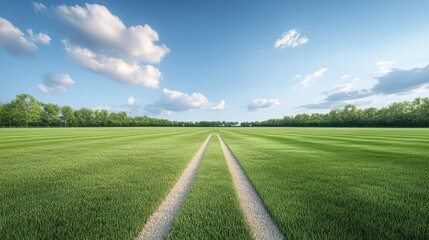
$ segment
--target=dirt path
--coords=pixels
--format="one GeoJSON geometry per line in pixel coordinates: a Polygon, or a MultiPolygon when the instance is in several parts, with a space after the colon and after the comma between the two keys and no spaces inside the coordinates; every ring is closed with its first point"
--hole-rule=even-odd
{"type": "Polygon", "coordinates": [[[211,133],[186,168],[176,183],[167,196],[155,212],[151,215],[136,239],[140,240],[143,239],[164,239],[167,235],[176,215],[180,209],[180,208],[188,193],[196,174],[208,144],[211,137],[211,133]]]}
{"type": "Polygon", "coordinates": [[[236,190],[241,208],[250,227],[254,239],[285,239],[285,238],[265,208],[260,198],[247,178],[241,167],[226,144],[220,136],[218,135],[219,140],[230,172],[232,176],[234,186],[236,190]]]}

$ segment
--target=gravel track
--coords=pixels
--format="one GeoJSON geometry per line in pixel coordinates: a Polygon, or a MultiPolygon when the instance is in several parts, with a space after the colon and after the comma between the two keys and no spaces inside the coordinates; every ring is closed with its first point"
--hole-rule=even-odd
{"type": "Polygon", "coordinates": [[[240,206],[250,227],[254,239],[286,239],[285,237],[274,222],[265,208],[260,198],[247,178],[243,170],[222,138],[217,134],[230,172],[232,177],[234,186],[238,196],[240,206]]]}
{"type": "Polygon", "coordinates": [[[155,240],[160,239],[164,239],[167,235],[172,224],[177,214],[189,191],[209,142],[211,135],[210,134],[186,168],[176,183],[167,196],[158,208],[149,218],[136,238],[137,240],[148,239],[155,240]]]}

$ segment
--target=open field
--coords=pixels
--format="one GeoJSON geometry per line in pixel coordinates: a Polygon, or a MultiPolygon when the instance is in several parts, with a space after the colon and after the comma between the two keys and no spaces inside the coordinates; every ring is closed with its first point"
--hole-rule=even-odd
{"type": "Polygon", "coordinates": [[[171,228],[169,239],[198,238],[250,238],[248,226],[241,211],[228,169],[216,135],[220,133],[247,175],[274,220],[289,239],[425,239],[429,234],[429,129],[357,129],[335,128],[88,128],[70,128],[66,129],[0,129],[0,239],[134,239],[148,218],[158,207],[209,134],[213,134],[192,186],[171,228]]]}
{"type": "Polygon", "coordinates": [[[222,135],[258,192],[275,220],[289,239],[424,239],[429,235],[429,129],[357,129],[279,128],[251,128],[249,129],[225,129],[220,131],[222,135]]]}
{"type": "Polygon", "coordinates": [[[138,234],[145,221],[162,200],[207,136],[209,129],[158,128],[154,129],[144,128],[127,128],[89,129],[0,129],[0,239],[22,239],[26,238],[41,239],[132,239],[138,234]]]}

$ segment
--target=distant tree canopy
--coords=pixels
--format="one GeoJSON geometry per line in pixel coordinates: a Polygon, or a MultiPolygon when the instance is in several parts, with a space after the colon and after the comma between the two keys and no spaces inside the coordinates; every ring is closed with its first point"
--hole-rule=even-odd
{"type": "MultiPolygon", "coordinates": [[[[59,106],[55,104],[45,103],[39,102],[32,96],[28,94],[21,94],[9,103],[5,104],[0,104],[0,126],[7,127],[26,127],[30,126],[55,127],[119,127],[152,126],[199,127],[223,127],[238,126],[239,122],[215,121],[185,122],[153,118],[146,116],[137,116],[131,117],[125,112],[114,112],[110,113],[105,110],[94,110],[86,108],[74,109],[69,106],[59,106]]],[[[348,105],[342,109],[336,108],[325,114],[316,113],[310,114],[300,114],[293,116],[286,116],[281,119],[270,119],[265,121],[247,122],[242,122],[239,126],[246,127],[357,127],[429,127],[429,98],[417,98],[411,102],[406,101],[397,103],[393,103],[386,107],[378,109],[374,108],[360,109],[353,105],[348,105]]]]}
{"type": "Polygon", "coordinates": [[[45,127],[123,127],[152,126],[203,127],[239,126],[239,122],[213,121],[187,122],[173,121],[162,119],[153,118],[146,116],[139,116],[131,117],[125,112],[114,112],[110,113],[106,110],[94,110],[86,108],[74,109],[70,106],[59,106],[55,104],[39,102],[32,96],[28,94],[21,94],[9,103],[5,104],[0,104],[0,126],[5,127],[26,127],[30,126],[34,127],[38,126],[45,127]]]}
{"type": "Polygon", "coordinates": [[[317,113],[309,114],[299,114],[295,116],[286,116],[281,119],[270,119],[265,121],[247,122],[242,122],[240,126],[264,127],[269,126],[282,127],[429,127],[429,98],[416,98],[413,102],[406,101],[397,103],[393,103],[388,106],[379,109],[375,108],[360,109],[353,105],[348,105],[341,109],[337,108],[333,109],[328,113],[324,114],[317,113]]]}

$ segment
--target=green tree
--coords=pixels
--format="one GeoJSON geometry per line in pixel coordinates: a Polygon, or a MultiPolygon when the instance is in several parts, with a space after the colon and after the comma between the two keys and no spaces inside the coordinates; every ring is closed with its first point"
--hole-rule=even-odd
{"type": "Polygon", "coordinates": [[[40,106],[36,99],[32,96],[28,94],[21,94],[16,96],[16,97],[17,98],[12,101],[12,114],[21,125],[21,127],[24,123],[25,127],[28,127],[28,123],[34,122],[38,123],[40,118],[41,110],[40,106]]]}
{"type": "Polygon", "coordinates": [[[79,125],[79,126],[84,127],[93,126],[95,125],[94,116],[94,112],[90,109],[86,108],[82,108],[76,111],[75,112],[76,120],[79,125]]]}
{"type": "Polygon", "coordinates": [[[13,107],[13,104],[11,103],[7,103],[9,104],[4,104],[2,108],[3,121],[8,123],[9,127],[12,127],[12,123],[17,114],[17,109],[13,107]]]}
{"type": "Polygon", "coordinates": [[[108,122],[108,118],[109,114],[107,110],[96,110],[95,113],[95,122],[97,126],[101,126],[106,127],[108,122]]]}
{"type": "Polygon", "coordinates": [[[50,127],[50,125],[56,124],[59,122],[59,118],[60,108],[59,106],[55,104],[45,103],[41,103],[42,106],[41,119],[43,123],[50,127]]]}
{"type": "Polygon", "coordinates": [[[75,117],[73,108],[69,106],[63,106],[61,109],[61,119],[63,120],[65,128],[66,127],[67,127],[75,122],[75,117]]]}

